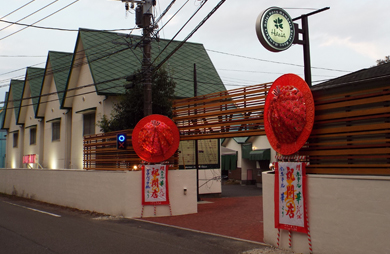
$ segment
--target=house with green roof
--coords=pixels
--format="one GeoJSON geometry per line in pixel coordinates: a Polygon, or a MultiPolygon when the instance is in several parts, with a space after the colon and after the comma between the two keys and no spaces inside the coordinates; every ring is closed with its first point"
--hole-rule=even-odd
{"type": "Polygon", "coordinates": [[[19,110],[18,122],[24,129],[24,135],[19,137],[23,140],[23,153],[19,156],[33,155],[38,156],[37,163],[43,163],[39,158],[43,159],[43,127],[41,119],[35,117],[35,113],[38,106],[39,96],[41,91],[42,81],[44,76],[45,68],[40,68],[28,67],[26,71],[25,79],[25,83],[23,89],[22,97],[21,106],[19,110]]]}
{"type": "Polygon", "coordinates": [[[262,181],[262,172],[269,170],[269,163],[276,161],[276,151],[271,146],[266,136],[252,136],[244,137],[226,138],[221,145],[226,148],[236,152],[237,156],[233,159],[229,152],[226,155],[222,152],[222,160],[226,162],[221,166],[222,174],[227,175],[229,179],[236,180],[243,184],[255,184],[260,185],[262,181]],[[235,166],[232,165],[231,161],[235,162],[235,166]]]}
{"type": "MultiPolygon", "coordinates": [[[[142,58],[141,36],[135,36],[94,30],[80,29],[76,43],[71,70],[67,82],[61,108],[70,110],[72,114],[72,133],[71,168],[82,168],[83,158],[83,152],[82,141],[83,135],[99,133],[100,129],[94,124],[105,115],[109,117],[114,104],[118,100],[118,96],[125,93],[126,77],[131,75],[141,68],[142,58]]],[[[165,64],[162,68],[165,68],[176,82],[175,97],[182,98],[194,96],[193,79],[194,63],[197,67],[198,89],[198,95],[226,90],[203,45],[196,43],[185,43],[165,64]]],[[[158,41],[152,41],[152,62],[155,67],[162,61],[181,43],[162,39],[158,41]]]]}
{"type": "MultiPolygon", "coordinates": [[[[49,51],[45,69],[28,67],[24,81],[13,80],[8,94],[9,100],[5,108],[3,128],[14,134],[8,136],[8,167],[27,167],[21,163],[23,156],[31,154],[38,155],[39,162],[44,168],[55,169],[83,169],[83,136],[97,133],[101,130],[96,124],[104,115],[110,116],[112,110],[119,97],[125,93],[126,78],[140,69],[142,64],[142,48],[140,36],[128,35],[96,30],[80,29],[78,35],[73,53],[49,51]]],[[[194,65],[197,67],[198,95],[226,90],[203,45],[198,43],[186,43],[177,49],[180,42],[161,39],[152,41],[152,58],[153,66],[163,66],[177,83],[175,91],[176,98],[194,97],[193,79],[194,65]],[[168,60],[167,57],[173,50],[177,51],[168,60]]]]}
{"type": "Polygon", "coordinates": [[[36,117],[41,119],[42,130],[40,133],[43,145],[42,154],[40,157],[43,167],[52,169],[65,168],[69,168],[70,164],[71,138],[71,123],[72,119],[68,109],[62,109],[61,104],[64,97],[65,89],[68,76],[70,71],[73,53],[49,51],[48,55],[38,103],[36,110],[36,117]]]}
{"type": "MultiPolygon", "coordinates": [[[[2,129],[0,129],[0,168],[5,168],[6,164],[6,145],[7,131],[2,129]]],[[[0,107],[0,127],[3,125],[5,113],[5,108],[4,105],[1,109],[0,107]]],[[[6,99],[8,96],[8,91],[5,95],[5,97],[4,101],[6,101],[6,99]]]]}
{"type": "Polygon", "coordinates": [[[22,96],[25,82],[24,80],[11,80],[8,95],[5,101],[4,110],[4,120],[2,125],[2,129],[6,129],[7,131],[6,149],[7,153],[6,162],[6,167],[11,168],[21,168],[22,166],[23,142],[23,138],[19,138],[24,136],[24,130],[23,125],[19,124],[18,122],[22,96]]]}

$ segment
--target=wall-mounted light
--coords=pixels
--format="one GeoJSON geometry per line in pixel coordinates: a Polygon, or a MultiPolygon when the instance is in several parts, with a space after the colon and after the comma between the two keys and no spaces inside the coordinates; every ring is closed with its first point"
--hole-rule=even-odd
{"type": "Polygon", "coordinates": [[[258,148],[256,146],[252,146],[252,150],[256,150],[258,148]]]}
{"type": "Polygon", "coordinates": [[[183,190],[184,191],[184,195],[187,195],[187,188],[185,186],[183,190]]]}

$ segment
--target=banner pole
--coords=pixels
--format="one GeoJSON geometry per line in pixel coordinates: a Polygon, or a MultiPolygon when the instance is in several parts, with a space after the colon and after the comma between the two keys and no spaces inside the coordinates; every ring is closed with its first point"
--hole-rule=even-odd
{"type": "Polygon", "coordinates": [[[309,223],[308,213],[307,208],[305,209],[307,224],[307,231],[308,241],[310,253],[311,254],[313,253],[311,239],[311,237],[309,223]]]}

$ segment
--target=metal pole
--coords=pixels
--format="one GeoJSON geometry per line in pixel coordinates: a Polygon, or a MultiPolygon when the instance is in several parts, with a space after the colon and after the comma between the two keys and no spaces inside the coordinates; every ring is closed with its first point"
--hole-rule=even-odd
{"type": "MultiPolygon", "coordinates": [[[[195,159],[196,173],[197,191],[197,201],[201,201],[199,191],[199,162],[198,145],[198,141],[196,138],[195,143],[195,159]]],[[[198,96],[197,95],[197,79],[196,64],[194,64],[194,97],[198,96]]],[[[197,109],[195,109],[195,114],[197,114],[197,109]]],[[[195,107],[197,106],[195,103],[195,107]]]]}
{"type": "Polygon", "coordinates": [[[303,42],[304,60],[304,70],[305,80],[307,84],[308,84],[310,88],[312,85],[311,66],[310,53],[309,33],[308,22],[308,16],[306,15],[302,15],[302,19],[303,39],[304,44],[303,42]]]}
{"type": "Polygon", "coordinates": [[[152,82],[151,61],[151,25],[150,27],[151,21],[151,15],[153,14],[148,13],[144,13],[143,16],[143,55],[142,70],[144,81],[144,116],[152,115],[152,82]]]}

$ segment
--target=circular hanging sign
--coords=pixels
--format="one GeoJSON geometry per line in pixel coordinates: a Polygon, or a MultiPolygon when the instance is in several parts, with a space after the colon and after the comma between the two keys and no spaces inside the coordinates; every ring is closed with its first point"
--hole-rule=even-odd
{"type": "Polygon", "coordinates": [[[315,109],[314,100],[310,88],[304,80],[295,74],[285,74],[275,80],[270,89],[266,99],[264,111],[264,124],[267,137],[273,149],[283,155],[290,155],[296,153],[305,144],[311,133],[314,122],[315,109]]]}
{"type": "Polygon", "coordinates": [[[173,121],[167,117],[162,115],[154,114],[155,115],[150,115],[140,120],[135,127],[132,134],[132,142],[133,148],[137,155],[143,160],[154,163],[164,161],[170,158],[177,150],[179,146],[180,138],[179,130],[173,121]]]}
{"type": "Polygon", "coordinates": [[[293,43],[295,35],[295,31],[293,22],[291,18],[288,13],[284,10],[278,7],[270,7],[261,13],[258,17],[256,23],[256,31],[258,38],[263,46],[267,49],[273,52],[279,52],[288,49],[293,43]]]}

